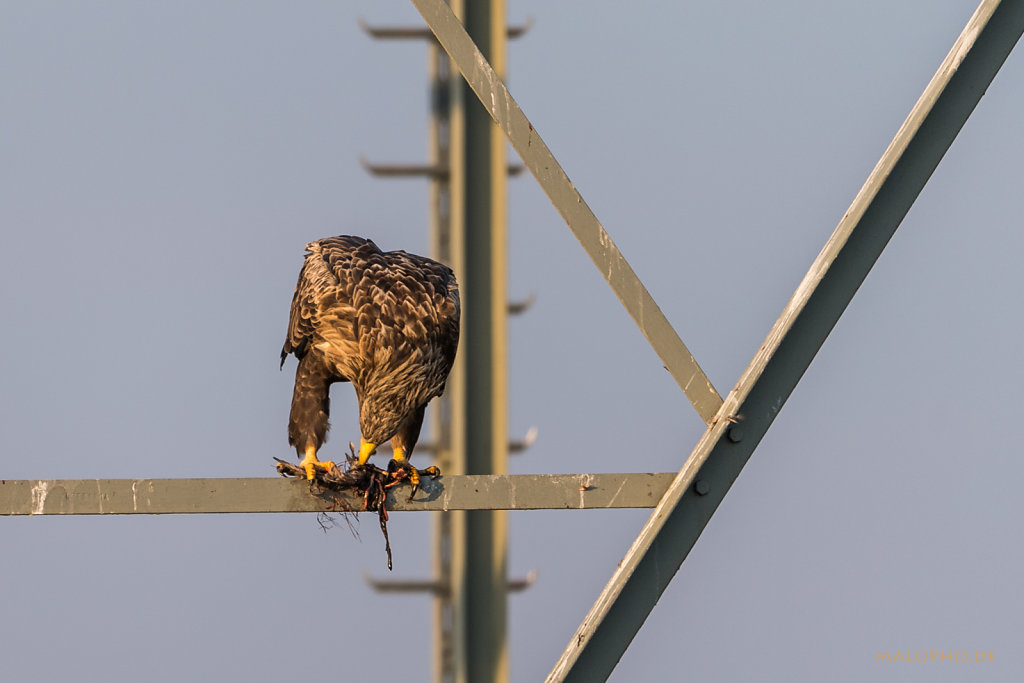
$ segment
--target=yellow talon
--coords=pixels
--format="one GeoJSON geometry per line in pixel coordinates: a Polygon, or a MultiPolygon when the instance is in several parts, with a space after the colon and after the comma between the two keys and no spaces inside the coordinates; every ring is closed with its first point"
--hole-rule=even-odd
{"type": "Polygon", "coordinates": [[[319,461],[316,456],[316,450],[313,446],[306,449],[306,454],[300,465],[305,470],[307,480],[313,480],[317,469],[321,470],[325,472],[329,471],[337,465],[332,461],[319,461]]]}

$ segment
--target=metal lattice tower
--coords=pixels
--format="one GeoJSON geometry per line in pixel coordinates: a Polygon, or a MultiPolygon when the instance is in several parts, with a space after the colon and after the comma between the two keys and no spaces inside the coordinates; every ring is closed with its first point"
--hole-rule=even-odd
{"type": "MultiPolygon", "coordinates": [[[[429,178],[431,255],[453,267],[459,278],[463,295],[463,324],[461,350],[444,395],[433,402],[430,417],[436,457],[442,471],[455,474],[505,474],[508,451],[507,417],[506,322],[508,311],[506,287],[506,177],[523,169],[507,166],[504,136],[452,68],[450,59],[428,30],[413,28],[373,28],[364,24],[365,31],[377,38],[427,38],[431,117],[428,129],[428,165],[366,165],[371,172],[386,176],[415,175],[429,178]]],[[[436,515],[433,522],[434,550],[431,580],[415,583],[374,581],[378,590],[426,590],[433,594],[434,681],[508,680],[506,594],[511,586],[507,577],[507,523],[505,511],[493,510],[436,515]]],[[[503,0],[453,4],[453,8],[499,72],[504,70],[507,30],[503,0]]],[[[512,582],[512,588],[522,588],[524,581],[512,582]]]]}
{"type": "MultiPolygon", "coordinates": [[[[444,0],[411,0],[500,131],[513,146],[705,422],[706,429],[677,474],[573,475],[504,475],[495,460],[508,448],[501,423],[485,437],[458,423],[458,409],[452,409],[451,454],[466,453],[466,473],[426,482],[418,500],[389,496],[389,509],[486,511],[541,508],[654,507],[650,517],[552,669],[547,681],[593,681],[606,679],[660,597],[821,346],[1024,31],[1024,0],[983,0],[768,333],[766,339],[724,399],[716,391],[500,79],[504,64],[503,47],[495,48],[494,12],[501,2],[492,3],[485,38],[472,15],[465,17],[466,28],[444,0]],[[478,466],[499,473],[473,474],[478,466]]],[[[187,479],[179,480],[7,480],[0,489],[0,514],[155,514],[319,511],[334,502],[315,497],[303,482],[274,479],[187,479]]],[[[462,647],[494,647],[483,661],[468,662],[451,680],[501,680],[507,658],[500,625],[476,631],[460,621],[458,604],[475,588],[465,575],[466,560],[454,546],[447,560],[452,577],[454,660],[462,647]]],[[[475,599],[504,616],[505,585],[495,542],[472,549],[484,565],[475,599]]],[[[475,128],[476,144],[488,148],[489,187],[507,171],[501,154],[489,149],[501,139],[492,129],[475,128]]],[[[481,373],[469,360],[467,376],[455,382],[452,395],[456,406],[481,373]]],[[[462,243],[454,230],[450,245],[453,264],[484,246],[462,243]]],[[[476,322],[501,335],[493,303],[489,316],[478,316],[476,322]]],[[[464,208],[454,183],[450,205],[453,225],[464,208]]],[[[480,526],[497,539],[493,524],[501,515],[490,515],[480,526]]],[[[451,515],[450,535],[456,539],[461,516],[451,515]]],[[[503,381],[488,373],[489,392],[503,381]]],[[[458,157],[455,134],[450,136],[452,158],[458,157]]],[[[468,112],[465,123],[468,140],[474,140],[468,112]]],[[[484,409],[492,415],[498,411],[491,402],[484,409]]],[[[440,451],[447,447],[438,429],[440,451]]],[[[488,290],[491,301],[502,288],[488,290]]]]}

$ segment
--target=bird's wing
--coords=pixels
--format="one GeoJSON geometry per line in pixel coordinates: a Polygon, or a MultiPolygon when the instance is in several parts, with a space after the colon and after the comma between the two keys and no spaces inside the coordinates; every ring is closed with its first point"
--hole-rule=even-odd
{"type": "Polygon", "coordinates": [[[426,362],[438,364],[435,381],[427,391],[431,395],[439,394],[453,359],[458,339],[459,300],[454,275],[449,268],[432,260],[400,251],[382,253],[372,241],[356,237],[343,236],[322,239],[307,245],[308,253],[293,298],[288,334],[281,358],[291,351],[301,358],[311,348],[320,349],[338,374],[361,385],[370,380],[366,373],[376,376],[402,366],[414,366],[426,362]]]}
{"type": "Polygon", "coordinates": [[[373,250],[377,250],[371,241],[350,237],[335,237],[306,244],[307,255],[299,276],[291,305],[288,332],[281,354],[281,364],[290,352],[301,358],[307,353],[311,345],[327,342],[352,342],[354,317],[352,308],[353,280],[358,249],[368,246],[373,250]],[[331,339],[322,339],[325,333],[331,339]]]}

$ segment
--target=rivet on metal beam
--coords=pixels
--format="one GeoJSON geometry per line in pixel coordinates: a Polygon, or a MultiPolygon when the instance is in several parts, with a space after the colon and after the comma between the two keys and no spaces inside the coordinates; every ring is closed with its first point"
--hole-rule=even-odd
{"type": "Polygon", "coordinates": [[[694,483],[694,490],[698,495],[703,496],[707,495],[710,491],[710,486],[708,482],[703,479],[697,479],[694,483]]]}
{"type": "Polygon", "coordinates": [[[727,437],[730,442],[734,443],[738,443],[742,441],[744,437],[744,433],[742,427],[738,425],[732,425],[727,432],[727,437]]]}

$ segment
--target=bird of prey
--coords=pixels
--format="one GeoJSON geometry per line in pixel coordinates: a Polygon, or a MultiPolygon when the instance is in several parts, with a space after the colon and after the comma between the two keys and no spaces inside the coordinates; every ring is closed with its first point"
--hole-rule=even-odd
{"type": "Polygon", "coordinates": [[[418,439],[427,402],[442,393],[456,353],[459,335],[460,301],[456,278],[450,268],[430,259],[401,251],[382,252],[371,240],[352,236],[338,236],[307,243],[307,252],[292,301],[288,332],[281,354],[281,366],[290,352],[298,359],[289,424],[289,443],[295,447],[308,480],[314,478],[316,470],[329,470],[335,463],[318,459],[317,454],[329,432],[329,388],[333,382],[351,382],[359,404],[361,438],[358,465],[363,466],[381,443],[390,440],[395,458],[392,466],[406,470],[414,487],[419,481],[418,473],[407,461],[418,439]]]}

